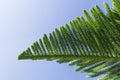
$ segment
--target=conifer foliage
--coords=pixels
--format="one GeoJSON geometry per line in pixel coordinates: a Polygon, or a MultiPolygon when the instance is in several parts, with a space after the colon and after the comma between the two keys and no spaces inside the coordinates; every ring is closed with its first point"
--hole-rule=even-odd
{"type": "Polygon", "coordinates": [[[98,5],[97,5],[93,8],[90,9],[90,14],[85,10],[83,10],[83,12],[85,16],[85,18],[81,17],[77,17],[68,24],[66,24],[58,29],[56,29],[48,35],[45,34],[42,39],[40,39],[32,44],[31,47],[28,48],[19,55],[18,58],[20,60],[29,59],[36,60],[40,60],[45,59],[49,61],[54,60],[55,60],[59,63],[69,63],[70,67],[74,65],[79,67],[75,70],[77,71],[89,73],[88,78],[92,78],[103,74],[106,74],[106,76],[98,80],[120,80],[120,0],[113,0],[112,3],[113,7],[111,9],[109,6],[105,1],[104,5],[105,7],[107,12],[106,14],[100,9],[98,5]]]}

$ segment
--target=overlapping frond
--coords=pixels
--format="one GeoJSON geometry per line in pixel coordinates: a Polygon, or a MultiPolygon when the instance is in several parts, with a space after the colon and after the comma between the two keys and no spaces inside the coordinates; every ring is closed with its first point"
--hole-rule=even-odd
{"type": "Polygon", "coordinates": [[[110,8],[107,3],[104,3],[105,7],[107,11],[107,14],[104,14],[102,10],[96,4],[95,8],[91,8],[90,10],[91,16],[87,11],[83,10],[83,12],[86,18],[85,19],[82,17],[76,17],[76,19],[71,21],[70,22],[70,23],[60,27],[60,29],[56,29],[51,33],[47,36],[46,33],[43,37],[43,39],[39,39],[39,41],[34,42],[32,46],[28,48],[23,52],[19,55],[19,59],[28,59],[37,60],[42,59],[51,60],[55,60],[59,63],[69,63],[70,66],[75,65],[79,67],[75,70],[77,71],[86,72],[91,74],[87,77],[95,77],[103,74],[107,74],[106,76],[100,79],[101,80],[118,80],[120,79],[119,75],[120,77],[120,0],[113,0],[113,8],[110,8]]]}

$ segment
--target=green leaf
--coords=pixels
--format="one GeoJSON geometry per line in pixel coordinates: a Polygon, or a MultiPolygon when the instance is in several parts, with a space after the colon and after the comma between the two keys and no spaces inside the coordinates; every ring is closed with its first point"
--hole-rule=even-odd
{"type": "Polygon", "coordinates": [[[69,63],[70,66],[74,66],[74,65],[78,67],[75,71],[85,72],[91,74],[86,77],[90,78],[95,77],[101,75],[106,74],[104,77],[99,79],[100,80],[118,80],[120,79],[119,74],[120,76],[120,0],[112,0],[113,8],[110,8],[108,4],[105,1],[104,3],[105,9],[106,7],[107,12],[105,15],[103,11],[102,11],[98,5],[97,5],[93,8],[90,9],[90,14],[85,10],[83,10],[83,12],[85,16],[85,18],[81,17],[76,17],[76,19],[72,20],[69,24],[65,24],[65,25],[60,27],[60,29],[56,29],[51,33],[48,35],[45,34],[42,39],[38,39],[40,40],[35,42],[31,46],[21,53],[18,57],[19,60],[27,59],[38,60],[45,59],[49,61],[54,60],[59,63],[69,63]]]}

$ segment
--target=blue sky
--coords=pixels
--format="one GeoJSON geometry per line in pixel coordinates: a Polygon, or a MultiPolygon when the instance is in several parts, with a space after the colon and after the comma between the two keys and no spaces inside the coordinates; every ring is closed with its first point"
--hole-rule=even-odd
{"type": "Polygon", "coordinates": [[[92,79],[87,79],[85,74],[78,72],[74,72],[75,67],[71,67],[66,64],[59,64],[53,61],[52,62],[48,62],[44,60],[43,61],[39,60],[35,61],[30,60],[20,61],[17,59],[18,55],[35,41],[42,37],[44,33],[48,34],[54,30],[55,28],[59,28],[59,26],[66,24],[64,23],[69,23],[70,20],[75,19],[76,16],[83,16],[82,11],[84,9],[88,10],[87,11],[96,4],[98,4],[105,12],[105,8],[103,6],[103,2],[106,1],[111,7],[111,0],[1,0],[0,3],[0,80],[96,80],[96,78],[92,79]]]}

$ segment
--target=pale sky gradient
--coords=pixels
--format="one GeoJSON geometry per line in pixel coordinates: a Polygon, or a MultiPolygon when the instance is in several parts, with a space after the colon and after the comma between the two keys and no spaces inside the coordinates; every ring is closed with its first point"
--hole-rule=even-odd
{"type": "Polygon", "coordinates": [[[87,11],[96,4],[98,4],[105,12],[105,8],[103,6],[103,2],[106,1],[111,7],[111,0],[0,0],[0,80],[96,80],[96,78],[92,79],[87,79],[85,74],[78,72],[74,72],[75,67],[71,67],[66,64],[59,64],[53,61],[52,62],[48,62],[44,60],[42,62],[41,60],[35,61],[30,60],[20,61],[17,58],[20,53],[28,47],[35,41],[42,37],[45,32],[47,34],[51,32],[56,28],[60,28],[58,27],[65,24],[65,23],[69,23],[70,20],[75,19],[76,16],[83,16],[82,11],[84,9],[88,10],[87,11]]]}

